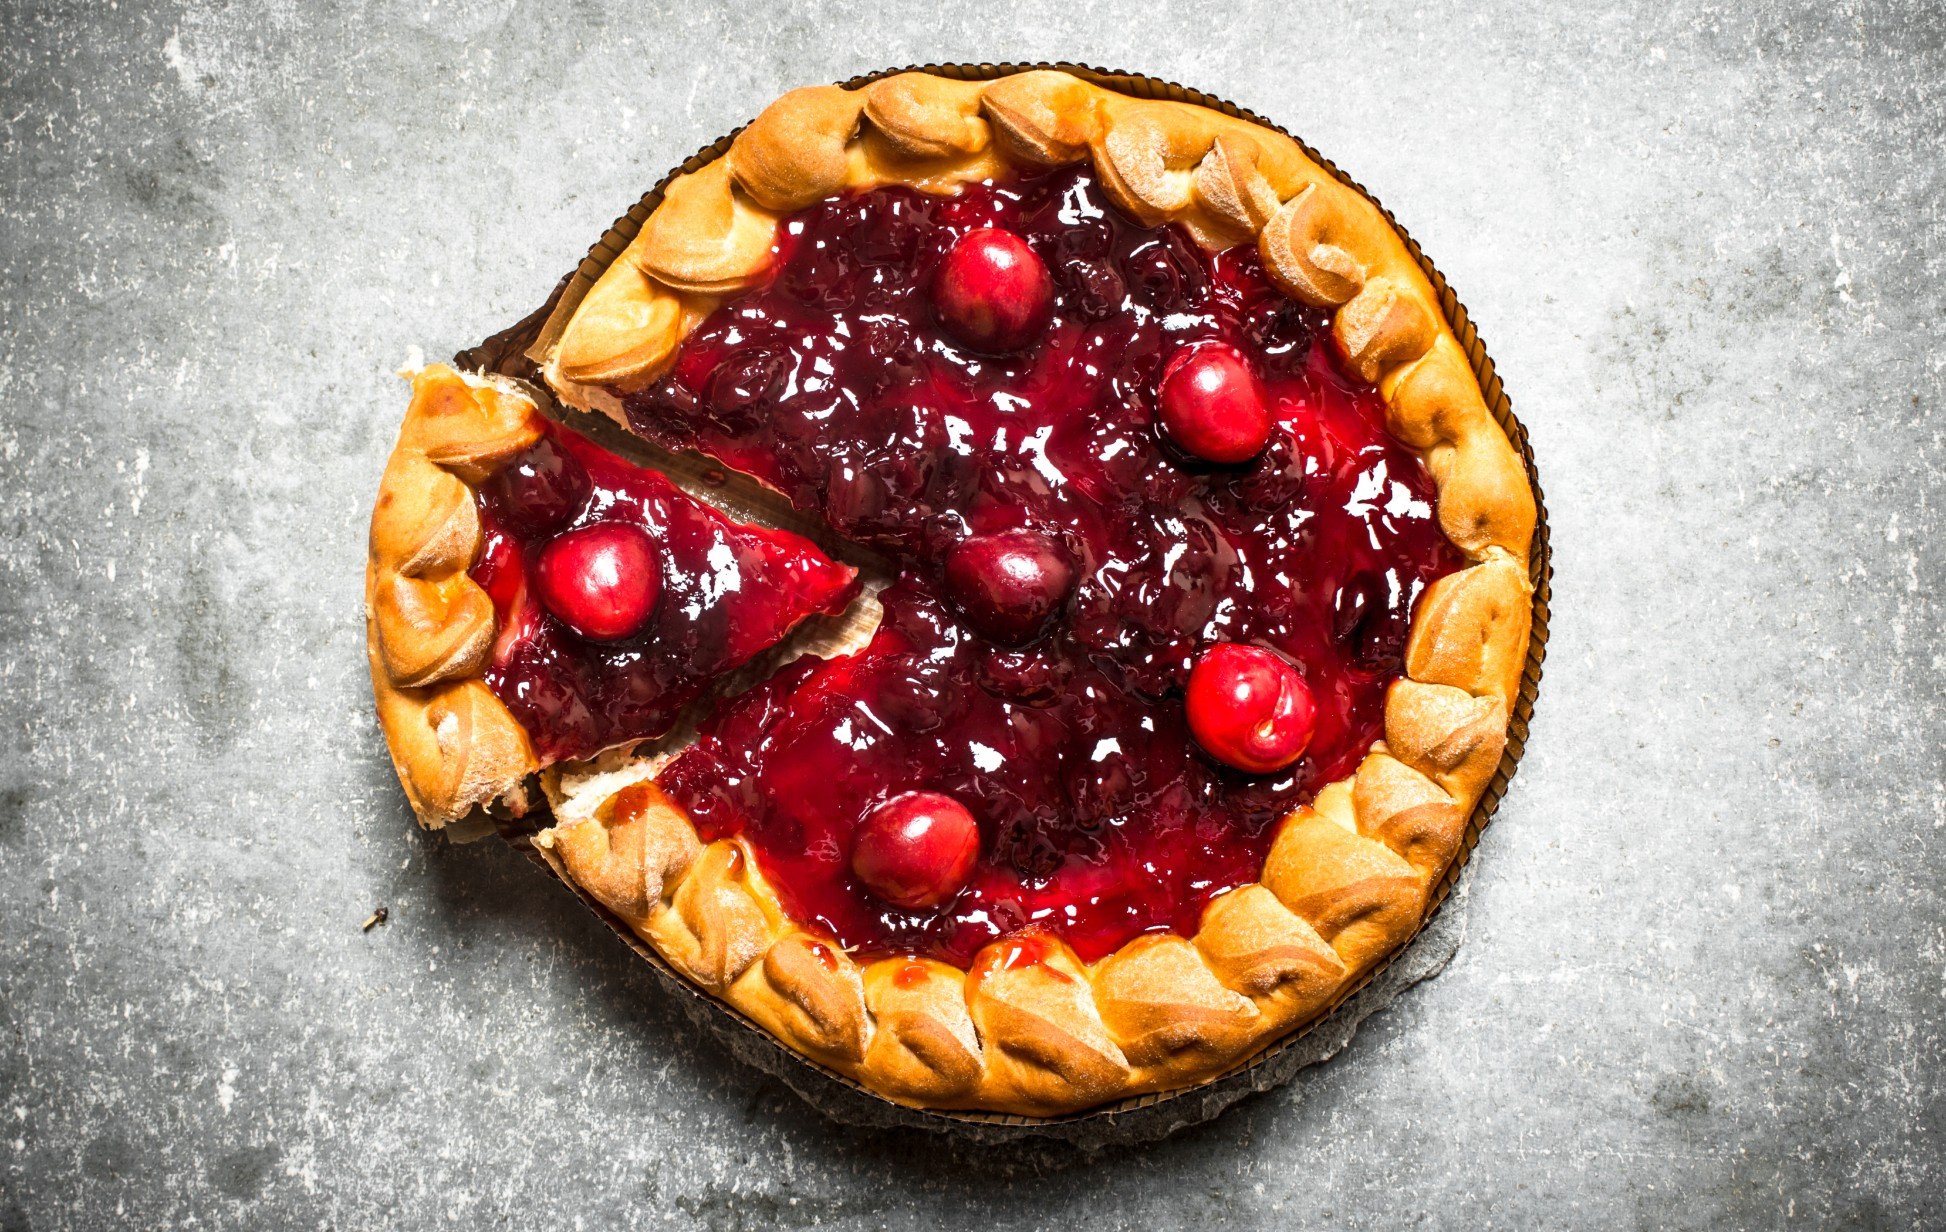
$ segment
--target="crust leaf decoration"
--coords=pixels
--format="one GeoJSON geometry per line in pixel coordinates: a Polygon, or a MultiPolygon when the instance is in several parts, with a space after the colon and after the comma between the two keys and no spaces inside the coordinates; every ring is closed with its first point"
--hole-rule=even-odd
{"type": "Polygon", "coordinates": [[[399,688],[417,688],[478,674],[495,636],[492,600],[466,576],[480,541],[480,529],[471,491],[461,480],[427,461],[423,454],[401,449],[388,466],[372,521],[372,557],[392,563],[376,570],[371,607],[377,648],[391,682],[399,688]]]}
{"type": "Polygon", "coordinates": [[[730,173],[758,204],[783,214],[808,206],[844,188],[848,169],[847,147],[856,132],[864,101],[862,94],[834,86],[814,86],[793,90],[777,99],[737,136],[726,157],[730,173]]]}
{"type": "Polygon", "coordinates": [[[1253,999],[1263,1011],[1288,1021],[1307,1016],[1323,1005],[1342,982],[1346,973],[1343,961],[1311,924],[1289,910],[1264,884],[1250,884],[1220,896],[1207,907],[1195,944],[1223,984],[1253,999]]]}
{"type": "Polygon", "coordinates": [[[975,82],[958,82],[917,72],[887,77],[865,88],[863,114],[896,153],[910,160],[940,159],[977,154],[988,147],[991,139],[987,122],[981,115],[982,84],[975,82]]]}
{"type": "Polygon", "coordinates": [[[915,958],[891,958],[872,964],[865,972],[865,988],[877,1025],[864,1060],[863,1071],[896,1098],[923,1104],[956,1104],[977,1088],[984,1070],[983,1051],[967,1005],[964,973],[943,963],[915,958]]]}
{"type": "Polygon", "coordinates": [[[1094,149],[1096,167],[1103,189],[1113,202],[1146,226],[1155,226],[1189,210],[1194,203],[1195,171],[1214,141],[1216,125],[1213,115],[1198,109],[1187,113],[1165,105],[1127,105],[1097,139],[1094,149]]]}
{"type": "Polygon", "coordinates": [[[770,941],[775,899],[765,886],[762,898],[752,890],[753,862],[748,852],[735,842],[721,841],[706,846],[678,887],[669,906],[653,913],[648,924],[649,941],[675,966],[704,989],[721,993],[763,955],[770,941]]]}
{"type": "Polygon", "coordinates": [[[777,1035],[797,1045],[806,1054],[829,1061],[855,1063],[863,1059],[870,1024],[865,1005],[862,979],[856,963],[829,941],[794,931],[775,941],[731,991],[730,1000],[777,1035]]]}
{"type": "Polygon", "coordinates": [[[1351,975],[1359,974],[1404,942],[1420,922],[1427,886],[1417,870],[1405,859],[1381,843],[1366,838],[1309,809],[1302,809],[1285,823],[1265,864],[1264,883],[1293,913],[1303,918],[1334,948],[1351,975]]]}
{"type": "Polygon", "coordinates": [[[1391,754],[1440,785],[1457,798],[1470,802],[1477,799],[1497,769],[1506,737],[1507,709],[1497,697],[1473,695],[1456,688],[1401,679],[1388,690],[1386,710],[1386,745],[1391,754]]]}
{"type": "Polygon", "coordinates": [[[1366,267],[1345,245],[1353,243],[1335,192],[1321,184],[1311,184],[1280,206],[1263,228],[1258,242],[1268,276],[1285,294],[1315,307],[1333,308],[1356,296],[1365,281],[1366,267]]]}
{"type": "Polygon", "coordinates": [[[1367,383],[1376,383],[1386,371],[1424,356],[1436,337],[1437,327],[1419,299],[1385,279],[1368,282],[1334,317],[1332,334],[1349,368],[1367,383]]]}
{"type": "Polygon", "coordinates": [[[1068,74],[1051,70],[1036,70],[998,79],[985,85],[981,102],[1008,157],[1028,166],[1052,167],[1075,162],[1084,157],[1100,130],[1098,95],[1089,85],[1068,74]]]}
{"type": "Polygon", "coordinates": [[[1209,212],[1240,234],[1246,236],[1258,234],[1281,207],[1274,188],[1258,166],[1259,146],[1253,139],[1239,134],[1225,133],[1217,136],[1195,171],[1194,182],[1197,191],[1209,212]]]}
{"type": "Polygon", "coordinates": [[[1405,670],[1413,680],[1456,687],[1471,693],[1494,696],[1510,711],[1521,678],[1533,597],[1525,569],[1506,556],[1496,556],[1437,580],[1419,599],[1406,649],[1405,670]]]}
{"type": "Polygon", "coordinates": [[[590,817],[546,831],[545,841],[572,879],[605,907],[638,931],[647,927],[653,912],[667,901],[702,849],[689,820],[652,781],[629,785],[597,807],[590,817]]]}
{"type": "Polygon", "coordinates": [[[611,265],[589,291],[570,320],[554,354],[551,367],[559,378],[576,385],[601,385],[624,391],[634,390],[658,377],[674,356],[691,322],[678,295],[646,274],[633,260],[621,259],[611,265]]]}
{"type": "Polygon", "coordinates": [[[1127,1063],[1102,1021],[1084,971],[1065,945],[1036,935],[1000,941],[983,952],[968,977],[970,1015],[988,1049],[986,1081],[995,1096],[1021,1108],[1054,1109],[1087,1106],[1117,1092],[1127,1082],[1127,1063]]]}
{"type": "Polygon", "coordinates": [[[1468,813],[1443,787],[1386,753],[1374,752],[1364,760],[1354,778],[1354,806],[1359,833],[1390,847],[1430,881],[1442,873],[1455,854],[1463,836],[1468,813]]]}
{"type": "Polygon", "coordinates": [[[1194,945],[1177,935],[1143,935],[1099,963],[1094,974],[1095,996],[1103,1021],[1130,1063],[1146,1067],[1170,1066],[1194,1072],[1217,1068],[1237,1053],[1252,1031],[1259,1012],[1249,999],[1221,984],[1194,945]]]}
{"type": "Polygon", "coordinates": [[[660,207],[647,219],[627,254],[643,271],[673,290],[712,295],[729,295],[757,283],[770,267],[778,217],[753,205],[732,183],[726,162],[719,160],[670,184],[660,207]]]}

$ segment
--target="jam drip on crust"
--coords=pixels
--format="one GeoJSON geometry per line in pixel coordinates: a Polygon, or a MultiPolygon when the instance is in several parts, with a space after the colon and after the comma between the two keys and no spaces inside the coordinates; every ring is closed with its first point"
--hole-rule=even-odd
{"type": "Polygon", "coordinates": [[[774,645],[810,614],[841,612],[858,591],[855,571],[830,559],[802,536],[736,522],[683,492],[665,477],[630,464],[565,428],[549,422],[540,440],[482,484],[476,498],[484,539],[470,576],[492,597],[500,632],[484,680],[526,729],[542,763],[587,756],[611,746],[663,735],[680,710],[714,681],[774,645]]]}
{"type": "Polygon", "coordinates": [[[1177,227],[1143,228],[1107,205],[1087,168],[1067,168],[937,198],[894,187],[832,199],[798,214],[781,229],[772,281],[715,311],[685,343],[670,373],[625,404],[633,428],[668,447],[697,449],[768,484],[845,536],[881,551],[900,569],[878,637],[855,657],[798,665],[719,712],[659,780],[709,837],[744,835],[792,914],[864,953],[912,952],[964,965],[990,939],[1036,925],[1060,934],[1090,961],[1146,930],[1192,934],[1212,896],[1257,877],[1278,820],[1355,765],[1382,732],[1384,690],[1398,675],[1413,602],[1426,585],[1463,563],[1433,519],[1433,483],[1416,456],[1386,433],[1382,399],[1332,361],[1322,315],[1278,293],[1248,246],[1208,255],[1177,227]],[[1260,774],[1221,764],[1189,733],[1182,692],[1197,659],[1218,642],[1270,649],[1303,679],[1315,724],[1301,758],[1260,774]],[[898,908],[862,884],[851,859],[855,832],[872,812],[911,791],[948,794],[977,818],[981,850],[961,888],[934,908],[898,908]],[[939,270],[959,245],[1031,290],[1031,260],[984,235],[989,228],[1024,240],[1052,277],[1052,311],[991,321],[942,319],[939,270]],[[1269,411],[1268,443],[1242,463],[1202,460],[1254,448],[1266,425],[1203,424],[1199,414],[1259,398],[1269,411]],[[1158,397],[1188,355],[1217,385],[1158,397]],[[1241,402],[1222,381],[1255,381],[1241,402]],[[1005,354],[974,350],[1000,336],[1005,354]]]}

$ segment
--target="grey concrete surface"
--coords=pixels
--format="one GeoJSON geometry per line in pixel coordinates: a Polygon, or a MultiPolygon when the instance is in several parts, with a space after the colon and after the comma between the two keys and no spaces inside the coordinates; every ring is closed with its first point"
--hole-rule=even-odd
{"type": "Polygon", "coordinates": [[[1946,1227],[1946,916],[1940,606],[1946,293],[1946,11],[1935,4],[1473,3],[1283,5],[678,3],[6,4],[0,11],[0,1143],[0,1227],[844,1227],[1946,1227]],[[1049,57],[1136,68],[1199,84],[1288,123],[1374,189],[1424,242],[1470,305],[1533,435],[1550,498],[1559,572],[1547,680],[1527,762],[1479,857],[1464,946],[1447,972],[1375,1017],[1338,1059],[1169,1143],[1083,1160],[1046,1147],[985,1151],[837,1129],[690,1029],[618,943],[499,844],[454,848],[415,832],[374,732],[360,647],[359,578],[367,503],[404,403],[392,370],[415,345],[442,356],[521,315],[659,172],[790,86],[906,61],[1049,57]]]}

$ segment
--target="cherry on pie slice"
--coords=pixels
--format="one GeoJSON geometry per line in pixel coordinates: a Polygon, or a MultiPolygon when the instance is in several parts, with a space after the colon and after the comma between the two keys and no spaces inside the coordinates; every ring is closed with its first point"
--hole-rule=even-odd
{"type": "MultiPolygon", "coordinates": [[[[875,630],[826,658],[804,657],[710,708],[691,742],[609,773],[543,775],[555,823],[536,839],[552,863],[690,979],[804,1054],[906,1105],[1051,1115],[1208,1080],[1325,1012],[1415,931],[1499,762],[1527,650],[1534,494],[1416,260],[1385,217],[1281,134],[1192,105],[1134,99],[1057,71],[964,82],[917,73],[785,94],[713,161],[673,182],[626,252],[544,328],[545,377],[562,400],[742,474],[883,563],[875,630]]],[[[474,611],[498,632],[489,649],[425,636],[373,661],[387,730],[412,791],[387,697],[442,689],[406,725],[452,765],[519,737],[556,760],[580,759],[668,720],[617,665],[632,636],[688,651],[669,660],[700,693],[740,653],[709,626],[674,620],[670,593],[619,584],[644,542],[591,509],[548,521],[581,490],[548,450],[579,459],[575,442],[552,429],[514,445],[476,431],[472,457],[422,455],[479,490],[488,551],[440,555],[450,611],[474,611]],[[555,667],[558,644],[605,666],[595,685],[555,667]],[[499,512],[500,482],[532,492],[528,514],[499,512]]],[[[849,599],[850,574],[810,557],[777,588],[799,616],[849,599]]],[[[432,513],[413,524],[426,543],[445,535],[432,513]]],[[[385,561],[403,577],[419,558],[403,547],[385,561]]]]}
{"type": "Polygon", "coordinates": [[[440,822],[518,790],[533,769],[663,736],[687,705],[730,673],[780,642],[809,615],[841,612],[858,591],[856,573],[798,535],[734,521],[656,472],[636,466],[545,417],[518,391],[434,365],[413,376],[414,396],[375,510],[368,587],[375,683],[401,779],[422,816],[440,822]]]}

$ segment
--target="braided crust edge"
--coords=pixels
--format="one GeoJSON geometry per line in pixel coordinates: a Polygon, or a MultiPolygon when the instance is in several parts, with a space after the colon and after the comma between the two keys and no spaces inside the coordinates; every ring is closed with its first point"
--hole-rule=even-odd
{"type": "Polygon", "coordinates": [[[618,397],[662,374],[688,331],[718,303],[763,278],[782,215],[840,191],[896,183],[944,193],[1013,165],[1052,166],[1088,158],[1116,204],[1145,222],[1179,221],[1207,248],[1256,240],[1272,280],[1289,296],[1332,312],[1331,338],[1348,367],[1380,387],[1392,433],[1422,456],[1437,484],[1440,527],[1471,563],[1427,589],[1412,620],[1403,677],[1388,691],[1384,734],[1351,778],[1328,786],[1281,825],[1259,880],[1213,899],[1194,938],[1145,934],[1092,966],[1055,939],[1021,935],[990,944],[965,972],[935,961],[895,957],[864,964],[790,920],[741,841],[702,843],[688,817],[650,781],[637,782],[538,836],[555,869],[610,909],[691,981],[739,1009],[793,1049],[909,1106],[1051,1115],[1209,1079],[1329,1008],[1414,933],[1500,760],[1528,645],[1535,503],[1522,463],[1492,415],[1429,283],[1385,217],[1279,133],[1190,104],[1132,99],[1055,70],[1037,70],[982,83],[904,73],[853,91],[830,85],[790,91],[764,110],[720,159],[676,180],[633,242],[566,317],[543,364],[547,380],[569,403],[621,417],[618,397]]]}
{"type": "Polygon", "coordinates": [[[500,800],[518,814],[527,810],[524,785],[538,765],[524,729],[480,678],[496,636],[493,602],[468,575],[482,541],[472,487],[539,438],[541,424],[532,401],[510,388],[436,364],[410,374],[414,395],[379,486],[370,527],[365,594],[368,653],[377,711],[397,775],[422,826],[437,829],[459,819],[477,807],[500,800]]]}

